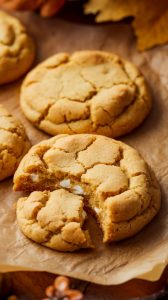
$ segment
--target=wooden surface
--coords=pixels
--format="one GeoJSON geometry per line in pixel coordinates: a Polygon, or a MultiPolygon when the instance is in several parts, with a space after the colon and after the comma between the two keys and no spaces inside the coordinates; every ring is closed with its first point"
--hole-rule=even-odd
{"type": "MultiPolygon", "coordinates": [[[[152,294],[162,289],[164,286],[168,277],[168,267],[164,272],[162,276],[159,281],[155,282],[149,282],[141,280],[132,280],[128,282],[121,285],[115,286],[101,286],[78,280],[72,279],[72,287],[81,290],[85,296],[84,300],[124,300],[131,299],[135,297],[141,297],[152,294]]],[[[55,278],[55,275],[43,272],[16,272],[14,273],[8,273],[3,275],[2,288],[0,299],[5,300],[7,295],[15,294],[22,300],[41,300],[45,295],[45,289],[48,285],[52,284],[55,278]]]]}

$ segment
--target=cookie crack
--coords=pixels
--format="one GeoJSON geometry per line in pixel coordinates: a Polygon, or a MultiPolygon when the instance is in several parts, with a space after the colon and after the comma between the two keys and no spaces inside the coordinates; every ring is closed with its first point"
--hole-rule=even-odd
{"type": "Polygon", "coordinates": [[[50,103],[50,105],[49,103],[43,112],[42,111],[40,117],[38,119],[37,124],[40,125],[43,120],[47,118],[50,108],[54,105],[54,103],[50,103]]]}
{"type": "Polygon", "coordinates": [[[85,243],[76,243],[70,242],[66,240],[62,237],[62,236],[61,234],[61,239],[66,243],[70,245],[76,246],[80,246],[81,244],[81,246],[85,243]]]}
{"type": "Polygon", "coordinates": [[[11,135],[15,135],[18,136],[18,137],[23,139],[23,141],[26,141],[26,137],[21,134],[23,133],[19,133],[18,129],[17,131],[18,128],[13,129],[15,128],[7,128],[9,129],[1,127],[0,126],[0,131],[4,131],[10,133],[11,135]]]}
{"type": "Polygon", "coordinates": [[[26,33],[24,32],[21,33],[17,36],[14,30],[14,32],[13,32],[15,36],[14,37],[13,42],[10,44],[3,44],[1,40],[1,44],[7,47],[9,47],[7,53],[5,53],[5,57],[9,59],[15,59],[13,60],[18,61],[22,55],[22,52],[25,51],[24,44],[20,43],[20,45],[17,50],[13,51],[12,51],[11,47],[12,47],[16,44],[18,39],[19,39],[19,36],[21,40],[21,37],[26,35],[26,33]]]}
{"type": "Polygon", "coordinates": [[[44,66],[46,70],[47,69],[48,70],[57,68],[58,67],[65,65],[70,61],[69,57],[67,56],[68,57],[64,58],[64,60],[59,63],[58,63],[51,65],[46,65],[44,66]]]}
{"type": "MultiPolygon", "coordinates": [[[[39,223],[38,216],[38,215],[42,209],[46,207],[50,197],[50,191],[45,191],[44,197],[43,200],[44,201],[46,202],[34,201],[32,202],[35,203],[36,203],[40,206],[37,206],[34,212],[33,219],[24,218],[26,219],[24,220],[33,221],[33,224],[37,224],[44,230],[53,236],[53,234],[55,234],[60,233],[61,229],[62,228],[58,228],[58,230],[53,233],[52,231],[45,227],[47,226],[52,222],[54,221],[50,221],[44,226],[43,226],[39,223]]],[[[47,237],[47,242],[48,240],[48,235],[47,237]]]]}
{"type": "MultiPolygon", "coordinates": [[[[85,77],[83,73],[81,71],[80,75],[83,79],[91,85],[96,92],[97,95],[102,89],[109,89],[113,87],[114,86],[120,85],[123,84],[123,85],[130,84],[123,81],[117,82],[112,82],[110,86],[109,87],[99,86],[99,88],[94,85],[94,83],[85,77]]],[[[130,80],[131,84],[135,84],[136,85],[134,81],[128,76],[128,77],[130,80]]],[[[123,68],[123,70],[126,74],[127,75],[126,71],[123,68]]],[[[136,78],[137,80],[138,75],[136,78]]]]}
{"type": "Polygon", "coordinates": [[[78,157],[81,152],[85,151],[92,145],[93,145],[97,138],[95,137],[93,137],[91,141],[90,141],[86,147],[81,150],[76,152],[76,159],[78,162],[78,157]]]}
{"type": "Polygon", "coordinates": [[[150,110],[150,103],[148,106],[148,100],[146,100],[146,98],[142,96],[141,95],[141,99],[145,105],[148,110],[150,110]]]}
{"type": "Polygon", "coordinates": [[[119,59],[118,64],[122,69],[127,76],[129,80],[135,84],[136,84],[135,81],[138,77],[142,77],[141,76],[140,74],[137,74],[134,80],[132,79],[126,69],[125,64],[121,59],[120,61],[119,59]]]}
{"type": "Polygon", "coordinates": [[[64,100],[74,101],[80,103],[84,103],[88,102],[92,100],[93,96],[94,96],[98,93],[95,91],[90,91],[88,95],[86,96],[85,97],[85,98],[81,100],[77,98],[75,98],[68,96],[69,97],[61,96],[60,94],[60,99],[66,99],[64,100]]]}
{"type": "Polygon", "coordinates": [[[13,156],[17,159],[21,157],[23,153],[24,149],[21,154],[17,155],[12,148],[5,145],[2,145],[1,143],[0,148],[0,156],[1,158],[0,159],[3,160],[3,152],[6,151],[7,151],[7,153],[12,155],[13,156]]]}
{"type": "MultiPolygon", "coordinates": [[[[121,116],[125,113],[126,113],[127,110],[137,102],[138,98],[137,92],[135,92],[134,96],[132,100],[132,102],[125,106],[121,113],[114,117],[113,122],[111,125],[112,127],[113,125],[118,118],[119,120],[120,116],[121,116]]],[[[136,91],[137,91],[137,85],[136,87],[136,91]]]]}
{"type": "Polygon", "coordinates": [[[98,93],[98,89],[97,88],[94,84],[94,83],[87,79],[81,71],[80,74],[80,75],[82,79],[86,82],[90,84],[93,89],[93,92],[98,93]]]}
{"type": "Polygon", "coordinates": [[[77,133],[71,128],[70,122],[67,122],[67,126],[72,133],[75,134],[77,133]]]}
{"type": "MultiPolygon", "coordinates": [[[[82,165],[82,162],[80,162],[85,170],[85,173],[84,172],[81,176],[84,174],[87,174],[86,173],[87,171],[91,169],[97,165],[110,165],[117,166],[121,168],[120,163],[120,162],[123,158],[123,150],[120,146],[119,148],[119,152],[120,152],[119,158],[118,156],[113,164],[111,162],[107,163],[108,162],[104,163],[98,162],[93,163],[90,167],[86,167],[83,163],[82,165]]],[[[80,153],[81,152],[87,150],[88,147],[92,145],[96,140],[96,137],[95,140],[85,149],[81,151],[80,150],[77,154],[77,159],[76,157],[77,162],[79,162],[78,157],[80,153]]],[[[123,172],[123,173],[125,172],[121,169],[123,172]]]]}
{"type": "Polygon", "coordinates": [[[150,197],[150,202],[149,202],[148,206],[144,209],[145,203],[145,201],[142,195],[135,189],[133,189],[135,193],[136,194],[137,194],[141,203],[141,209],[139,214],[137,214],[137,215],[141,214],[144,210],[150,207],[151,201],[152,200],[151,197],[152,198],[150,193],[148,193],[150,197]]]}
{"type": "MultiPolygon", "coordinates": [[[[157,207],[156,209],[155,206],[152,202],[152,200],[149,205],[145,210],[141,211],[141,213],[139,214],[137,214],[129,219],[124,221],[125,222],[129,224],[131,228],[132,226],[131,221],[139,217],[139,216],[143,216],[150,208],[155,208],[153,209],[157,211],[157,207]]],[[[119,224],[124,222],[122,221],[120,222],[115,222],[113,223],[118,223],[119,224]]]]}
{"type": "Polygon", "coordinates": [[[37,80],[29,80],[29,81],[24,83],[24,85],[26,88],[30,86],[30,85],[37,84],[40,82],[37,80]]]}
{"type": "MultiPolygon", "coordinates": [[[[50,96],[50,98],[53,102],[48,105],[44,111],[43,111],[38,119],[37,124],[41,125],[40,124],[43,120],[47,119],[49,112],[52,107],[57,101],[59,99],[52,98],[50,96]]],[[[69,121],[67,118],[66,114],[62,114],[62,116],[64,119],[64,121],[60,123],[56,123],[58,125],[62,124],[66,124],[71,132],[75,134],[76,133],[71,127],[71,123],[73,123],[80,120],[82,119],[81,118],[73,118],[69,121]]],[[[60,100],[63,99],[70,101],[75,101],[80,103],[84,103],[89,102],[93,99],[91,98],[96,94],[93,92],[92,91],[91,96],[89,95],[86,97],[84,101],[80,101],[76,99],[66,98],[68,97],[61,97],[60,95],[60,100]]],[[[87,112],[85,114],[89,116],[85,117],[83,117],[82,120],[89,120],[90,118],[90,107],[88,104],[87,108],[87,112]]],[[[32,109],[34,109],[30,104],[29,104],[32,109]]],[[[51,123],[56,124],[53,122],[49,120],[51,123]]],[[[37,109],[36,111],[38,112],[37,109]]],[[[59,96],[57,97],[59,98],[59,96]]]]}
{"type": "MultiPolygon", "coordinates": [[[[108,200],[107,199],[107,198],[115,196],[120,195],[126,191],[128,191],[128,188],[126,187],[122,187],[124,188],[121,188],[115,192],[102,192],[102,195],[106,196],[104,197],[104,201],[108,200]]],[[[98,188],[101,184],[101,183],[97,186],[98,188]]]]}
{"type": "MultiPolygon", "coordinates": [[[[106,110],[103,106],[100,105],[96,107],[96,109],[100,109],[107,115],[109,115],[107,116],[111,119],[113,119],[113,117],[110,113],[110,112],[106,110]]],[[[111,123],[110,125],[107,119],[107,123],[103,124],[104,125],[97,123],[99,122],[94,122],[92,119],[92,123],[96,126],[94,127],[98,127],[96,128],[100,127],[109,126],[110,128],[111,123]]]]}
{"type": "MultiPolygon", "coordinates": [[[[133,105],[135,102],[136,101],[138,100],[140,95],[139,90],[139,86],[136,82],[138,78],[142,78],[142,75],[141,74],[137,74],[135,78],[134,79],[134,80],[131,78],[125,67],[125,64],[121,61],[119,61],[119,64],[127,76],[130,80],[130,82],[134,85],[136,89],[134,98],[136,99],[130,104],[126,107],[122,113],[124,113],[127,108],[129,108],[129,106],[133,105]]],[[[149,110],[150,107],[148,105],[148,101],[146,101],[146,100],[142,95],[141,97],[141,101],[142,99],[145,105],[149,110]]],[[[121,116],[119,115],[118,115],[117,118],[121,116]]]]}
{"type": "Polygon", "coordinates": [[[58,234],[60,234],[61,236],[61,240],[67,244],[70,245],[77,247],[75,246],[80,246],[81,245],[82,247],[83,243],[74,243],[66,240],[62,237],[62,231],[54,232],[54,233],[50,231],[48,231],[49,233],[48,237],[47,235],[47,240],[41,244],[44,245],[46,244],[44,243],[49,243],[51,240],[53,236],[53,235],[58,234]]]}

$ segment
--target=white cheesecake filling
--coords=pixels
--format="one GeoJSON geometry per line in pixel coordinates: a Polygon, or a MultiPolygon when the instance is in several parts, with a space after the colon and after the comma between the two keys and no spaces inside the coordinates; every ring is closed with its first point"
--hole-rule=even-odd
{"type": "Polygon", "coordinates": [[[100,209],[97,207],[95,207],[94,210],[98,216],[99,212],[100,214],[100,209]]]}
{"type": "Polygon", "coordinates": [[[85,193],[83,189],[80,185],[74,185],[72,189],[74,194],[80,195],[84,195],[85,193]]]}
{"type": "Polygon", "coordinates": [[[87,218],[87,215],[85,211],[82,211],[82,218],[85,219],[87,218]]]}
{"type": "Polygon", "coordinates": [[[31,174],[30,177],[33,182],[38,182],[39,180],[39,175],[37,174],[31,174]]]}
{"type": "Polygon", "coordinates": [[[71,183],[70,179],[65,179],[61,181],[60,182],[60,186],[64,188],[71,188],[71,183]]]}

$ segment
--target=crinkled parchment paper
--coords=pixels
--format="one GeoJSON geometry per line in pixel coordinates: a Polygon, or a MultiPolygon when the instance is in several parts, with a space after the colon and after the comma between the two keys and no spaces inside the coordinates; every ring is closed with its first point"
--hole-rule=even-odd
{"type": "MultiPolygon", "coordinates": [[[[158,216],[140,233],[133,238],[106,246],[101,243],[101,233],[93,220],[89,220],[93,227],[93,238],[96,244],[96,250],[81,251],[74,253],[60,253],[35,244],[23,236],[17,226],[15,216],[15,205],[20,193],[12,192],[12,180],[6,180],[0,184],[0,272],[19,270],[38,270],[63,274],[101,284],[118,284],[133,278],[141,278],[151,280],[157,280],[168,262],[168,147],[168,46],[159,47],[139,54],[135,48],[135,43],[131,29],[128,24],[111,24],[99,25],[79,24],[61,19],[44,20],[35,15],[23,14],[18,16],[28,25],[30,33],[34,36],[38,48],[37,61],[41,61],[56,52],[63,51],[71,51],[82,49],[97,49],[113,51],[132,61],[140,68],[150,85],[153,97],[153,110],[145,122],[131,134],[121,139],[138,149],[154,170],[162,189],[162,207],[158,216]]],[[[47,136],[33,127],[24,117],[19,107],[19,94],[20,82],[0,87],[0,101],[15,115],[21,119],[33,144],[47,137],[47,136]]]]}

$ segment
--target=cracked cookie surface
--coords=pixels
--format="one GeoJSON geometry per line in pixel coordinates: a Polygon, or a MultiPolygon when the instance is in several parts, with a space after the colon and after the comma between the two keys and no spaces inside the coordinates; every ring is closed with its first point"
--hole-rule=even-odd
{"type": "Polygon", "coordinates": [[[24,113],[29,120],[36,126],[42,130],[52,135],[67,133],[67,134],[86,133],[92,133],[114,137],[128,133],[138,126],[142,122],[149,112],[151,107],[151,99],[144,78],[133,64],[124,60],[113,54],[99,51],[79,51],[71,55],[64,53],[59,53],[43,62],[28,74],[22,86],[21,95],[21,106],[24,113]]]}
{"type": "Polygon", "coordinates": [[[23,75],[30,67],[34,59],[35,55],[35,51],[34,44],[31,38],[26,31],[25,27],[21,24],[19,20],[11,16],[4,12],[0,11],[0,84],[8,83],[17,79],[23,75]]]}
{"type": "Polygon", "coordinates": [[[52,191],[34,192],[28,197],[22,198],[18,200],[17,207],[17,215],[18,223],[25,235],[36,242],[44,245],[53,249],[61,251],[72,251],[77,250],[81,248],[88,248],[93,247],[88,231],[82,229],[86,217],[86,213],[83,209],[84,204],[81,196],[75,195],[63,189],[52,191]]]}
{"type": "Polygon", "coordinates": [[[26,154],[30,147],[30,143],[25,132],[23,125],[16,119],[1,105],[0,106],[0,180],[2,180],[8,177],[13,175],[17,168],[22,157],[26,154]]]}
{"type": "MultiPolygon", "coordinates": [[[[23,200],[19,200],[17,208],[17,217],[20,228],[29,238],[52,248],[51,240],[57,232],[53,230],[51,235],[42,242],[35,237],[36,233],[31,226],[38,226],[39,230],[46,230],[48,225],[40,223],[36,215],[33,219],[30,217],[35,209],[30,200],[31,196],[45,193],[57,193],[65,191],[69,193],[71,199],[76,199],[76,194],[80,198],[78,201],[84,204],[83,208],[88,213],[93,214],[99,223],[102,229],[104,242],[118,241],[131,236],[140,231],[145,225],[149,223],[159,210],[160,206],[160,189],[152,172],[148,166],[136,150],[129,146],[123,143],[104,136],[88,134],[66,135],[62,134],[33,146],[21,162],[14,176],[14,190],[21,191],[28,191],[31,195],[23,200]],[[35,195],[33,191],[38,191],[35,195]]],[[[68,198],[65,194],[62,198],[62,206],[66,211],[68,198]]],[[[53,216],[52,209],[47,212],[47,218],[51,221],[53,216]]],[[[70,251],[70,248],[65,246],[64,251],[70,251]]],[[[57,197],[55,197],[55,209],[57,204],[57,197]]],[[[55,218],[55,222],[59,221],[56,216],[54,212],[55,218]]],[[[36,198],[35,202],[37,206],[39,201],[36,198]]],[[[57,250],[62,250],[62,248],[58,245],[57,250]]],[[[59,239],[60,241],[60,232],[58,232],[59,239]]],[[[52,247],[56,250],[56,246],[52,247]]]]}

